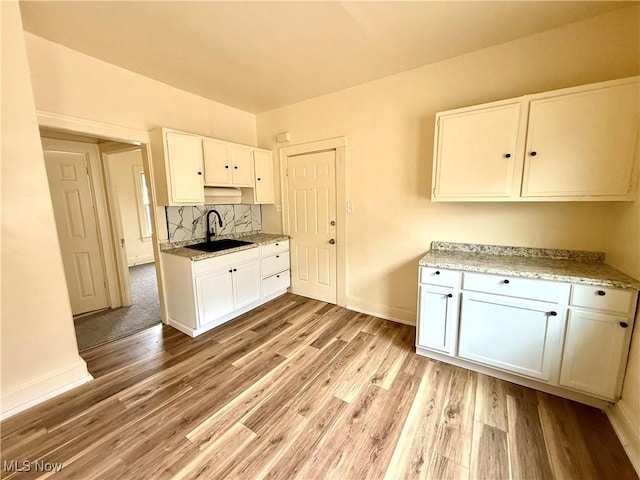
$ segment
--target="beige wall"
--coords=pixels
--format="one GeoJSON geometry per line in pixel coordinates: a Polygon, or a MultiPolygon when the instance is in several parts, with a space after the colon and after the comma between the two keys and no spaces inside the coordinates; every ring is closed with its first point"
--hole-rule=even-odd
{"type": "Polygon", "coordinates": [[[142,170],[143,164],[142,154],[140,150],[131,150],[126,152],[108,153],[105,158],[109,165],[109,171],[111,180],[115,186],[125,242],[128,265],[130,266],[153,261],[153,246],[150,238],[143,239],[141,235],[138,206],[137,191],[135,182],[140,179],[134,175],[134,166],[142,170]]]}
{"type": "MultiPolygon", "coordinates": [[[[414,321],[417,295],[416,266],[432,240],[455,241],[610,251],[615,249],[614,264],[639,265],[637,245],[623,240],[613,248],[609,232],[616,221],[627,226],[619,229],[637,230],[637,217],[632,216],[635,206],[603,203],[474,204],[432,203],[430,197],[434,118],[436,112],[530,93],[637,75],[640,69],[639,34],[639,12],[637,6],[504,44],[258,115],[258,143],[277,152],[274,135],[289,130],[294,144],[341,136],[348,136],[347,171],[347,200],[354,203],[355,213],[347,216],[347,292],[349,305],[408,321],[414,321]]],[[[280,231],[280,217],[271,206],[263,208],[265,230],[280,231]]]]}
{"type": "Polygon", "coordinates": [[[255,145],[256,136],[255,125],[255,115],[192,94],[83,54],[29,33],[24,32],[36,106],[40,110],[68,115],[115,125],[148,131],[160,127],[167,127],[236,142],[255,145]]]}
{"type": "Polygon", "coordinates": [[[56,391],[69,385],[89,379],[85,362],[79,357],[63,267],[36,118],[20,16],[17,2],[0,2],[2,26],[2,155],[1,175],[2,186],[1,237],[2,276],[1,293],[1,389],[3,414],[23,404],[56,391]]]}
{"type": "MultiPolygon", "coordinates": [[[[501,45],[258,115],[258,143],[279,153],[274,134],[289,131],[295,144],[339,136],[348,136],[347,199],[355,204],[355,213],[347,216],[347,292],[349,305],[408,321],[415,320],[417,292],[416,278],[418,261],[433,240],[441,240],[605,251],[610,264],[640,279],[640,203],[445,204],[429,202],[435,112],[531,93],[637,75],[640,71],[640,9],[635,5],[613,13],[501,45]]],[[[630,423],[640,429],[640,335],[637,327],[633,341],[621,405],[630,423]]],[[[265,206],[263,210],[264,231],[281,231],[280,216],[273,207],[265,206]]]]}

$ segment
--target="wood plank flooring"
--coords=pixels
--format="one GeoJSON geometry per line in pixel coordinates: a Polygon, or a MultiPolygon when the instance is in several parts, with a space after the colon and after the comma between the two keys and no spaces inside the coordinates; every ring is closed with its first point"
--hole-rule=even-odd
{"type": "Polygon", "coordinates": [[[459,478],[484,479],[638,479],[605,415],[593,408],[415,355],[413,328],[294,295],[287,294],[193,340],[169,327],[159,326],[83,353],[95,381],[1,422],[2,478],[22,479],[48,477],[87,479],[178,478],[360,479],[459,478]],[[29,472],[13,472],[4,462],[42,462],[63,464],[59,473],[37,471],[34,463],[29,472]]]}

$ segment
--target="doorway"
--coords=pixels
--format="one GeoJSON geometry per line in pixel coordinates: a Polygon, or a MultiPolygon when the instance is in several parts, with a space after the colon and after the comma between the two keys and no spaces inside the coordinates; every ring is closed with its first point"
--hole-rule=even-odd
{"type": "Polygon", "coordinates": [[[281,153],[283,224],[285,232],[290,236],[292,293],[343,306],[346,302],[346,226],[345,173],[346,143],[344,138],[282,148],[281,153]]]}
{"type": "Polygon", "coordinates": [[[161,317],[153,243],[153,221],[141,146],[41,128],[41,133],[59,238],[63,257],[79,350],[84,350],[131,334],[160,323],[161,317]],[[101,285],[103,294],[102,301],[90,303],[81,301],[87,292],[99,291],[101,285]]]}

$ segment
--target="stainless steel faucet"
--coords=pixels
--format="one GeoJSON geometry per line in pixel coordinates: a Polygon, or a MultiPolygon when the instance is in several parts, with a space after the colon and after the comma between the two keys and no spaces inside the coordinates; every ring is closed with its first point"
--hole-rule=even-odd
{"type": "Polygon", "coordinates": [[[211,224],[210,222],[211,214],[216,214],[218,218],[218,224],[221,228],[223,225],[222,219],[220,214],[217,210],[213,209],[207,212],[206,217],[206,238],[207,242],[212,241],[212,238],[216,235],[216,231],[215,222],[213,226],[214,228],[213,234],[211,231],[211,224]]]}

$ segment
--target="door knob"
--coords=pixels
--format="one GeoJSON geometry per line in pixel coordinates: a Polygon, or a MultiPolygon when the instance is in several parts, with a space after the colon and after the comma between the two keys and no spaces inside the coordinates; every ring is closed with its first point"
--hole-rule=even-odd
{"type": "Polygon", "coordinates": [[[334,226],[336,225],[336,221],[333,220],[330,222],[330,226],[334,226]]]}
{"type": "Polygon", "coordinates": [[[331,239],[330,238],[329,243],[333,245],[334,244],[336,243],[335,239],[331,239]]]}

